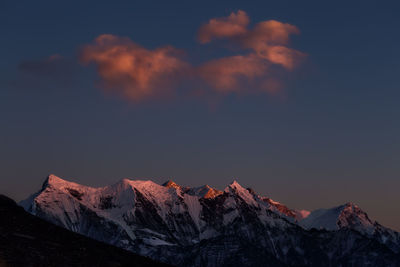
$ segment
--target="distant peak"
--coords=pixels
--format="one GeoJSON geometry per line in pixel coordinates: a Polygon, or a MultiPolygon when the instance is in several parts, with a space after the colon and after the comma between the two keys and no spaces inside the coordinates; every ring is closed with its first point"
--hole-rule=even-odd
{"type": "Polygon", "coordinates": [[[361,213],[365,214],[367,213],[360,208],[360,207],[353,203],[349,202],[342,206],[341,213],[355,213],[359,214],[361,213]]]}
{"type": "Polygon", "coordinates": [[[328,230],[337,230],[343,228],[350,228],[358,231],[364,233],[373,234],[375,221],[370,219],[365,211],[361,210],[358,206],[350,202],[345,203],[345,204],[328,209],[318,209],[313,211],[305,217],[301,225],[307,229],[315,228],[319,229],[320,228],[328,230]]]}
{"type": "Polygon", "coordinates": [[[244,188],[235,180],[233,180],[229,185],[229,187],[236,188],[244,188]]]}
{"type": "Polygon", "coordinates": [[[181,189],[181,186],[177,184],[173,181],[171,180],[169,180],[164,183],[162,185],[168,188],[172,188],[181,189]]]}
{"type": "Polygon", "coordinates": [[[46,187],[48,185],[57,185],[61,183],[65,183],[68,182],[64,180],[57,176],[53,174],[49,174],[43,184],[43,187],[46,187]]]}
{"type": "Polygon", "coordinates": [[[59,177],[54,174],[49,174],[47,178],[50,180],[63,180],[63,179],[59,177]]]}
{"type": "Polygon", "coordinates": [[[66,180],[63,179],[53,174],[50,174],[46,179],[43,184],[42,186],[42,190],[48,187],[59,188],[57,189],[67,188],[71,188],[88,187],[77,183],[66,180]]]}
{"type": "Polygon", "coordinates": [[[300,220],[301,220],[308,217],[309,216],[311,212],[307,210],[297,210],[295,211],[296,213],[296,218],[300,220]]]}
{"type": "Polygon", "coordinates": [[[239,184],[236,180],[233,180],[228,186],[225,190],[226,191],[247,191],[247,189],[246,189],[239,184]]]}
{"type": "Polygon", "coordinates": [[[189,188],[184,192],[187,193],[190,195],[194,195],[198,196],[202,198],[214,198],[223,193],[222,191],[218,190],[213,188],[208,185],[204,185],[202,186],[193,188],[189,188]]]}
{"type": "Polygon", "coordinates": [[[342,213],[346,211],[347,212],[357,211],[361,211],[361,209],[355,204],[351,202],[347,202],[347,203],[341,205],[335,208],[338,210],[342,213]]]}
{"type": "Polygon", "coordinates": [[[225,188],[225,192],[230,194],[238,196],[244,200],[247,204],[256,205],[257,205],[257,203],[255,199],[256,196],[250,193],[250,191],[241,186],[236,180],[234,180],[225,188]]]}

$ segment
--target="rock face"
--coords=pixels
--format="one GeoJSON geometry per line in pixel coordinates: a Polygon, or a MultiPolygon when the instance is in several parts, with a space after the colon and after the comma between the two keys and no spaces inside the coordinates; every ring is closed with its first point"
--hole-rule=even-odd
{"type": "Polygon", "coordinates": [[[160,263],[119,248],[100,242],[70,231],[43,220],[26,212],[12,200],[0,194],[0,266],[19,266],[23,267],[36,266],[133,266],[141,267],[166,266],[166,264],[160,263]]]}
{"type": "Polygon", "coordinates": [[[366,214],[355,205],[349,204],[328,210],[321,210],[312,212],[292,210],[282,204],[256,194],[254,190],[242,188],[235,180],[223,192],[207,186],[192,188],[182,187],[171,181],[159,185],[151,181],[130,180],[124,179],[113,185],[100,188],[92,188],[63,180],[53,175],[49,175],[40,191],[21,203],[24,208],[31,213],[70,230],[151,258],[178,266],[373,266],[400,266],[400,257],[399,252],[400,242],[399,233],[386,228],[370,220],[366,214]]]}

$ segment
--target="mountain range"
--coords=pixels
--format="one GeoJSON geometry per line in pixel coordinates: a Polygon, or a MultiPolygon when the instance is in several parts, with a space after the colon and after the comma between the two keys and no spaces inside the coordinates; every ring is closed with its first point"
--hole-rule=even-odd
{"type": "Polygon", "coordinates": [[[148,180],[136,180],[124,179],[112,185],[99,188],[86,186],[64,180],[54,175],[46,177],[41,190],[20,203],[23,208],[30,213],[52,223],[77,233],[159,261],[178,266],[400,266],[400,234],[369,218],[367,214],[355,204],[347,203],[334,208],[309,211],[292,209],[267,197],[261,196],[251,189],[243,187],[235,180],[222,191],[206,185],[193,188],[180,186],[171,180],[161,185],[148,180]]]}

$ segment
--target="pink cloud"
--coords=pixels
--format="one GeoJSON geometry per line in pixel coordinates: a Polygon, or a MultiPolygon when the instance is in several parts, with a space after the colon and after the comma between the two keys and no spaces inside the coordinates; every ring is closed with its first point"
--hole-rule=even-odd
{"type": "Polygon", "coordinates": [[[95,64],[102,87],[109,91],[118,93],[130,100],[136,102],[157,98],[162,98],[174,95],[177,91],[177,86],[185,79],[191,79],[191,84],[186,87],[182,94],[198,97],[217,97],[232,93],[236,94],[261,93],[276,95],[282,91],[282,82],[277,73],[293,70],[306,54],[289,47],[290,35],[299,34],[298,28],[293,25],[274,20],[262,21],[249,28],[250,19],[246,12],[240,10],[225,17],[211,19],[199,28],[198,37],[199,42],[205,44],[217,39],[223,39],[236,45],[239,50],[238,54],[206,61],[198,66],[192,66],[183,60],[181,51],[171,46],[164,46],[153,50],[147,49],[135,43],[128,38],[105,34],[98,36],[93,43],[82,47],[80,59],[83,64],[95,64]],[[203,82],[198,83],[199,79],[203,82]]]}
{"type": "Polygon", "coordinates": [[[204,44],[216,39],[224,39],[236,45],[242,49],[240,54],[233,56],[217,59],[206,62],[198,68],[199,76],[218,93],[258,93],[278,94],[283,88],[282,83],[276,75],[275,66],[280,66],[285,70],[293,70],[305,56],[304,53],[288,47],[289,40],[291,35],[300,33],[296,26],[274,20],[263,21],[258,23],[252,28],[248,28],[250,20],[246,12],[240,10],[232,13],[227,17],[215,18],[211,19],[199,29],[198,38],[200,42],[204,44]]]}
{"type": "Polygon", "coordinates": [[[203,78],[216,92],[220,93],[239,92],[245,90],[255,78],[264,75],[268,70],[268,64],[255,55],[238,55],[236,56],[226,57],[214,60],[208,61],[198,68],[198,72],[201,78],[203,78]]]}
{"type": "Polygon", "coordinates": [[[244,49],[249,49],[256,53],[259,57],[269,61],[274,64],[277,64],[289,70],[293,69],[297,64],[306,54],[288,47],[287,46],[291,35],[300,33],[297,27],[288,23],[284,23],[274,20],[263,21],[258,23],[251,29],[248,28],[249,18],[246,12],[240,10],[235,13],[231,13],[228,17],[216,18],[209,20],[209,22],[201,27],[199,31],[199,41],[202,43],[207,43],[214,39],[226,39],[238,45],[244,49]]]}
{"type": "Polygon", "coordinates": [[[275,20],[269,20],[267,21],[263,21],[256,24],[253,29],[248,30],[245,36],[241,40],[244,44],[250,47],[256,46],[260,43],[268,44],[270,45],[279,44],[277,45],[287,44],[289,40],[291,34],[298,34],[300,33],[299,29],[295,26],[287,23],[283,23],[275,20]]]}
{"type": "Polygon", "coordinates": [[[239,35],[247,33],[247,27],[250,21],[248,15],[243,11],[240,10],[236,13],[232,12],[228,17],[216,18],[210,19],[207,24],[200,27],[198,34],[198,38],[201,43],[209,43],[212,39],[225,38],[230,38],[239,35]]]}
{"type": "Polygon", "coordinates": [[[82,48],[80,58],[81,62],[85,64],[94,63],[96,66],[104,88],[111,91],[116,91],[131,100],[136,102],[148,99],[161,97],[173,94],[173,85],[178,80],[177,78],[185,69],[187,65],[181,58],[181,52],[171,46],[167,46],[151,50],[144,48],[130,40],[131,39],[105,34],[96,38],[93,44],[86,45],[82,48]]]}

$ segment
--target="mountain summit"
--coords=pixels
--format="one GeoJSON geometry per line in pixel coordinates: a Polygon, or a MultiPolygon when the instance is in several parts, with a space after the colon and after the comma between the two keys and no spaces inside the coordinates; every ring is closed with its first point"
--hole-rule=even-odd
{"type": "Polygon", "coordinates": [[[173,187],[171,188],[181,189],[181,186],[180,186],[173,181],[171,180],[169,180],[162,185],[169,188],[173,187]]]}
{"type": "Polygon", "coordinates": [[[258,195],[254,190],[243,187],[235,180],[222,191],[206,185],[192,188],[181,186],[170,180],[162,185],[150,181],[124,179],[115,184],[99,188],[88,187],[64,180],[52,174],[46,179],[42,189],[20,204],[31,213],[60,226],[90,237],[163,262],[181,266],[287,266],[310,265],[323,266],[353,265],[362,266],[373,262],[377,266],[391,266],[393,262],[397,262],[400,249],[400,234],[371,220],[358,206],[348,203],[335,208],[310,212],[293,210],[267,197],[258,195]]]}

